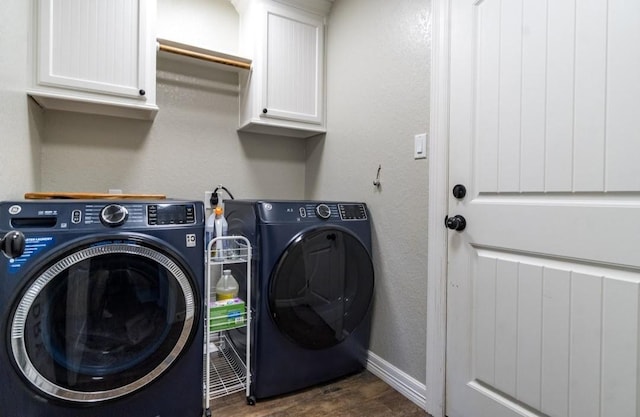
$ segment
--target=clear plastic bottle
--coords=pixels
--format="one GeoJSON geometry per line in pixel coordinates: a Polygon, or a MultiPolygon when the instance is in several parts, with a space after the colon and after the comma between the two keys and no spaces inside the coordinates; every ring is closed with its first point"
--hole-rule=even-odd
{"type": "Polygon", "coordinates": [[[212,212],[207,218],[205,226],[205,244],[207,248],[210,242],[215,236],[215,212],[212,212]]]}
{"type": "Polygon", "coordinates": [[[238,283],[235,279],[231,273],[231,270],[225,269],[222,276],[218,281],[216,288],[216,301],[232,299],[237,297],[239,287],[238,283]]]}
{"type": "MultiPolygon", "coordinates": [[[[221,206],[217,206],[214,211],[215,217],[214,221],[215,237],[227,236],[228,224],[223,214],[223,209],[221,206]]],[[[226,254],[224,250],[228,246],[225,240],[217,240],[215,246],[215,257],[218,259],[224,258],[226,254]]]]}

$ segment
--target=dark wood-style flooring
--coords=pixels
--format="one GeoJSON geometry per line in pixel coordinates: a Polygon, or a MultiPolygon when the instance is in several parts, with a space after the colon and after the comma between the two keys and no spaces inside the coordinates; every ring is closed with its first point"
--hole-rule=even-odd
{"type": "Polygon", "coordinates": [[[247,405],[244,391],[221,398],[213,400],[211,404],[212,416],[237,417],[328,417],[431,417],[426,412],[368,371],[364,372],[330,383],[314,387],[292,394],[257,401],[255,406],[247,405]]]}

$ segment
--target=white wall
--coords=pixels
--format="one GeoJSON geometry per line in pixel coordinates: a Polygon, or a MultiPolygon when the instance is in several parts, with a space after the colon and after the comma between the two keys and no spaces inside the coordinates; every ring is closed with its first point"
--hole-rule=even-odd
{"type": "Polygon", "coordinates": [[[328,87],[328,134],[308,141],[306,194],[309,198],[365,201],[370,209],[373,223],[373,253],[376,276],[376,288],[371,347],[372,352],[419,381],[425,383],[426,358],[427,204],[428,165],[426,160],[413,160],[413,134],[428,131],[429,101],[430,0],[405,0],[398,2],[383,0],[337,0],[332,7],[328,29],[327,83],[328,87]],[[378,165],[382,165],[379,190],[372,185],[378,165]]]}
{"type": "Polygon", "coordinates": [[[40,172],[39,164],[40,142],[41,133],[37,128],[42,125],[42,115],[39,107],[29,100],[25,92],[30,82],[29,69],[30,58],[28,51],[30,20],[30,3],[23,0],[10,0],[0,2],[0,61],[0,200],[21,199],[25,192],[37,190],[39,186],[40,172]]]}

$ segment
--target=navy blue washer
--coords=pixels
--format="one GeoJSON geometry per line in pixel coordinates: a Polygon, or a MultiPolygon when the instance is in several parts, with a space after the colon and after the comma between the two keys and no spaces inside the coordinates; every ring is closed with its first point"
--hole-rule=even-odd
{"type": "MultiPolygon", "coordinates": [[[[300,201],[287,201],[225,200],[225,215],[229,224],[229,233],[242,235],[248,238],[254,248],[252,296],[253,323],[251,339],[251,395],[258,399],[291,392],[360,371],[365,367],[369,343],[371,306],[374,288],[374,273],[371,258],[371,238],[369,213],[364,203],[300,201]]],[[[245,328],[228,332],[233,342],[242,353],[245,348],[245,328]]],[[[234,273],[241,285],[240,293],[244,292],[244,270],[235,266],[234,273]]]]}
{"type": "Polygon", "coordinates": [[[19,229],[26,237],[25,253],[17,259],[0,258],[0,415],[8,417],[98,417],[117,416],[158,417],[197,417],[202,415],[204,257],[203,202],[175,200],[138,201],[134,200],[32,200],[0,202],[0,233],[19,229]]]}

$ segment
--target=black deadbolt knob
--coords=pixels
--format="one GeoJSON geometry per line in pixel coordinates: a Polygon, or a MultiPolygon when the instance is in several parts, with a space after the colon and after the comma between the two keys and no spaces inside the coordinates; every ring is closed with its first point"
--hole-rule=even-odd
{"type": "Polygon", "coordinates": [[[461,231],[463,231],[466,227],[466,221],[464,217],[460,215],[456,215],[452,217],[445,217],[445,223],[446,227],[452,230],[461,231]]]}
{"type": "Polygon", "coordinates": [[[461,199],[465,197],[467,191],[465,186],[461,184],[458,184],[453,187],[452,193],[453,191],[453,196],[458,199],[461,199]]]}
{"type": "Polygon", "coordinates": [[[21,232],[17,231],[9,231],[0,241],[0,249],[6,257],[11,258],[16,258],[20,257],[24,253],[25,247],[25,237],[21,232]]]}

